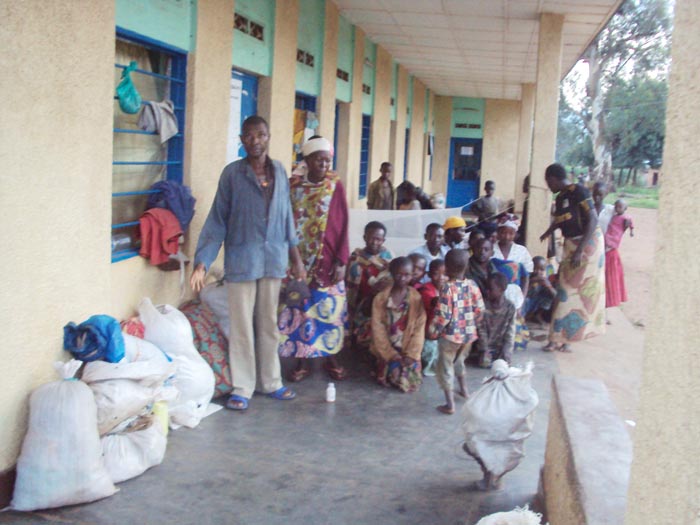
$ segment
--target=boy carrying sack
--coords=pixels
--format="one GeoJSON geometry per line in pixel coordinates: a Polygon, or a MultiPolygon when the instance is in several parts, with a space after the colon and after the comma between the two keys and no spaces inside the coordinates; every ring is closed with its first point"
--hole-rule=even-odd
{"type": "Polygon", "coordinates": [[[509,366],[503,359],[495,360],[491,369],[491,377],[487,378],[479,389],[468,399],[462,410],[463,421],[462,426],[465,437],[463,450],[478,462],[485,477],[475,484],[475,489],[485,491],[500,489],[502,476],[516,468],[524,456],[523,449],[524,440],[531,435],[534,422],[534,411],[539,402],[538,395],[531,386],[532,363],[528,363],[524,370],[509,366]]]}

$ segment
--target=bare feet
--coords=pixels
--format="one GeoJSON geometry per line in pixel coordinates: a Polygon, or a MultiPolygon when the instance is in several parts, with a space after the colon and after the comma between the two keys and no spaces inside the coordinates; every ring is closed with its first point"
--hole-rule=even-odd
{"type": "Polygon", "coordinates": [[[457,390],[455,390],[455,393],[460,396],[466,399],[468,399],[469,395],[468,391],[461,389],[457,390]]]}
{"type": "Polygon", "coordinates": [[[442,405],[435,408],[442,413],[447,415],[451,415],[455,413],[455,411],[454,407],[450,407],[449,405],[442,405]]]}

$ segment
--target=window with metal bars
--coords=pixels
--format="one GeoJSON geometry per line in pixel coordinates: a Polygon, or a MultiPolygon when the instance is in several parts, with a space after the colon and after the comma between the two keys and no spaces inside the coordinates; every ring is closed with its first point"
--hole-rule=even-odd
{"type": "Polygon", "coordinates": [[[115,95],[113,119],[112,222],[112,263],[139,255],[139,218],[145,209],[152,184],[161,180],[172,180],[182,184],[183,178],[184,136],[186,93],[186,72],[187,52],[183,50],[118,27],[116,34],[115,88],[120,81],[122,72],[131,61],[137,61],[137,69],[131,73],[131,78],[144,103],[152,101],[172,100],[179,132],[162,145],[157,132],[144,131],[137,126],[139,114],[127,114],[122,111],[115,95]]]}
{"type": "Polygon", "coordinates": [[[367,194],[368,181],[369,159],[371,128],[371,115],[362,114],[362,121],[361,143],[360,160],[359,187],[359,198],[364,198],[367,194]]]}

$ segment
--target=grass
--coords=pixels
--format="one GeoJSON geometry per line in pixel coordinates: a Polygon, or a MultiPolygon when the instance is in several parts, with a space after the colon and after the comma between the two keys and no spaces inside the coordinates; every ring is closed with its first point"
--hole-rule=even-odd
{"type": "Polygon", "coordinates": [[[605,202],[612,204],[619,199],[624,199],[628,206],[636,208],[658,209],[658,187],[654,187],[650,188],[630,185],[630,186],[619,187],[616,192],[612,192],[606,197],[605,202]]]}

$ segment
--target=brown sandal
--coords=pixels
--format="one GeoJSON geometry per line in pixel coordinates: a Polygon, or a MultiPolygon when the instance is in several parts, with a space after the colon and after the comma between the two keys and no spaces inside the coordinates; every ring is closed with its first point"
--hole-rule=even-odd
{"type": "Polygon", "coordinates": [[[330,378],[336,381],[341,381],[347,378],[347,372],[343,367],[339,366],[335,366],[324,364],[323,367],[325,371],[326,371],[330,378]]]}
{"type": "Polygon", "coordinates": [[[307,368],[297,368],[288,375],[288,380],[291,382],[300,382],[311,374],[311,370],[307,368]]]}

